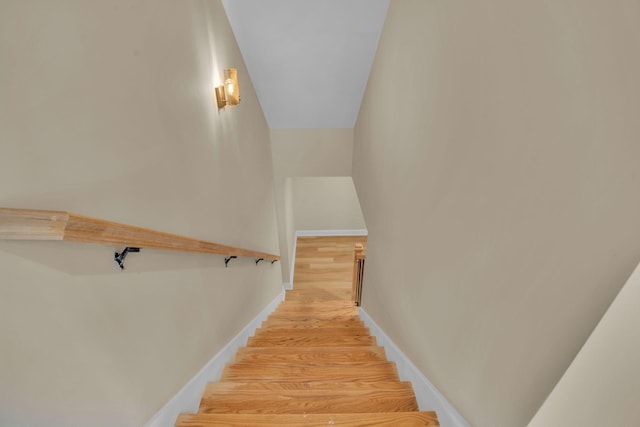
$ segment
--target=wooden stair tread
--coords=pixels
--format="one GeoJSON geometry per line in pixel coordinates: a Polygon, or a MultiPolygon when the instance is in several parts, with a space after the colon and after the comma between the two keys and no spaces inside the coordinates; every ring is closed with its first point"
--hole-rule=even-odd
{"type": "Polygon", "coordinates": [[[321,315],[325,314],[328,315],[332,314],[337,315],[354,316],[359,319],[359,310],[357,306],[342,306],[328,307],[323,309],[314,307],[313,305],[302,305],[298,307],[289,307],[275,310],[270,314],[281,314],[294,315],[304,313],[309,313],[321,315]]]}
{"type": "Polygon", "coordinates": [[[358,313],[359,308],[349,301],[349,304],[344,304],[307,303],[309,302],[300,303],[288,302],[284,301],[274,310],[277,312],[281,312],[312,311],[323,312],[342,311],[350,313],[358,313]]]}
{"type": "Polygon", "coordinates": [[[176,427],[271,427],[290,426],[325,427],[329,425],[347,427],[440,427],[435,412],[420,412],[413,412],[374,413],[328,414],[181,414],[176,423],[176,427]]]}
{"type": "Polygon", "coordinates": [[[339,290],[332,290],[330,291],[325,291],[321,294],[311,295],[295,295],[287,297],[286,301],[293,301],[318,302],[322,301],[323,299],[332,300],[338,298],[348,300],[351,298],[351,291],[339,290]]]}
{"type": "Polygon", "coordinates": [[[371,360],[386,361],[386,355],[383,347],[373,346],[365,346],[347,347],[334,346],[330,347],[296,347],[295,351],[291,351],[291,347],[243,347],[237,351],[235,361],[254,362],[268,361],[277,362],[289,362],[293,361],[306,362],[328,362],[351,361],[364,361],[371,360]]]}
{"type": "Polygon", "coordinates": [[[324,309],[320,309],[315,307],[296,307],[277,309],[270,315],[276,315],[280,317],[292,315],[297,316],[303,314],[317,316],[346,316],[358,318],[359,316],[359,312],[356,306],[350,307],[329,307],[324,309]]]}
{"type": "Polygon", "coordinates": [[[261,324],[261,328],[266,329],[296,329],[300,330],[305,329],[324,328],[328,327],[333,328],[362,328],[366,327],[363,321],[359,320],[337,321],[307,320],[309,321],[292,322],[288,320],[273,320],[269,321],[265,321],[261,324]]]}
{"type": "MultiPolygon", "coordinates": [[[[309,272],[314,272],[326,268],[326,263],[322,262],[316,263],[312,263],[304,264],[305,265],[300,265],[296,268],[300,271],[309,272]]],[[[353,260],[352,257],[342,257],[338,260],[334,260],[333,265],[339,269],[344,269],[346,270],[352,268],[353,264],[353,260]]]]}
{"type": "MultiPolygon", "coordinates": [[[[334,367],[347,367],[355,369],[362,369],[371,367],[386,366],[395,366],[395,362],[383,361],[370,361],[356,362],[352,361],[340,362],[308,362],[304,361],[298,362],[274,362],[269,364],[277,368],[284,368],[289,367],[290,369],[307,368],[317,368],[326,369],[334,367]]],[[[224,369],[233,368],[237,368],[250,369],[254,364],[253,362],[247,363],[239,362],[235,362],[227,365],[224,369]]]]}
{"type": "Polygon", "coordinates": [[[285,296],[285,301],[292,301],[296,300],[303,301],[310,301],[333,300],[337,299],[350,300],[351,298],[351,290],[339,289],[328,290],[320,288],[315,289],[311,288],[299,293],[289,293],[289,290],[285,296]]]}
{"type": "Polygon", "coordinates": [[[346,389],[338,390],[316,389],[299,389],[274,391],[256,390],[235,391],[231,393],[224,391],[207,390],[202,398],[199,409],[199,413],[324,413],[381,412],[392,412],[417,411],[418,407],[413,390],[386,390],[346,389]]]}
{"type": "Polygon", "coordinates": [[[338,284],[349,282],[349,278],[347,276],[351,269],[353,264],[353,258],[351,258],[351,262],[345,269],[336,271],[319,271],[318,267],[319,267],[321,263],[315,263],[317,268],[310,268],[310,264],[306,266],[301,270],[300,269],[295,273],[296,277],[295,285],[301,285],[305,283],[316,285],[321,285],[326,288],[338,284]],[[299,275],[298,273],[303,273],[303,275],[299,275]]]}
{"type": "Polygon", "coordinates": [[[311,305],[329,307],[355,307],[355,302],[350,300],[338,299],[332,300],[322,300],[317,302],[294,300],[285,300],[281,302],[277,308],[281,308],[307,306],[311,305]]]}
{"type": "Polygon", "coordinates": [[[211,392],[225,392],[227,393],[237,391],[259,391],[263,392],[268,391],[297,390],[331,390],[335,391],[344,390],[413,390],[411,382],[405,381],[388,381],[356,383],[352,382],[255,382],[220,381],[212,383],[207,383],[203,397],[211,392]]]}
{"type": "Polygon", "coordinates": [[[319,320],[326,321],[352,321],[362,320],[356,315],[326,313],[300,313],[295,313],[297,314],[273,313],[267,319],[267,321],[280,320],[285,320],[290,322],[319,320]]]}
{"type": "Polygon", "coordinates": [[[331,316],[319,316],[315,317],[307,316],[301,316],[302,313],[296,314],[283,315],[274,312],[262,322],[274,323],[275,324],[287,323],[293,325],[297,324],[318,323],[327,323],[325,324],[337,323],[341,324],[348,323],[359,323],[363,320],[358,316],[352,315],[346,316],[342,315],[334,316],[332,317],[344,317],[344,319],[332,319],[331,316]]]}
{"type": "Polygon", "coordinates": [[[301,330],[292,328],[288,329],[284,328],[270,329],[265,329],[261,328],[257,329],[254,335],[256,337],[294,337],[331,336],[335,337],[340,336],[370,336],[369,329],[365,327],[343,328],[334,328],[326,327],[324,328],[312,328],[301,330]]]}
{"type": "Polygon", "coordinates": [[[247,343],[247,347],[284,346],[288,347],[309,346],[319,347],[326,346],[375,346],[376,342],[375,337],[368,336],[312,336],[290,337],[249,337],[247,343]]]}
{"type": "Polygon", "coordinates": [[[330,292],[321,286],[317,286],[307,285],[306,288],[296,291],[288,291],[285,295],[285,301],[304,299],[310,299],[317,298],[321,300],[337,300],[335,299],[351,300],[351,294],[349,290],[345,289],[335,289],[330,292]]]}
{"type": "Polygon", "coordinates": [[[303,382],[320,381],[324,382],[375,381],[382,381],[399,380],[395,364],[390,362],[376,361],[366,362],[318,363],[304,363],[294,362],[282,363],[278,362],[257,364],[253,363],[234,363],[229,365],[223,370],[221,380],[226,381],[257,382],[262,381],[284,381],[303,382]]]}

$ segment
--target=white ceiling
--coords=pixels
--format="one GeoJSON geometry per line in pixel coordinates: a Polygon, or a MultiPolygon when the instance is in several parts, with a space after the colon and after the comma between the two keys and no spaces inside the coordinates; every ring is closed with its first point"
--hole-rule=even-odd
{"type": "Polygon", "coordinates": [[[224,6],[270,128],[353,128],[356,120],[390,0],[223,0],[224,6]]]}

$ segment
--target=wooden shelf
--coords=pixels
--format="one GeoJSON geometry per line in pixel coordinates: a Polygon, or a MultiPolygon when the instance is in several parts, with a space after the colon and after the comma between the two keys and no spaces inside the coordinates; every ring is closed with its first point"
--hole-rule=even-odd
{"type": "Polygon", "coordinates": [[[39,210],[0,208],[0,240],[37,240],[70,241],[136,247],[151,249],[164,249],[180,251],[259,258],[272,261],[281,259],[278,255],[231,246],[119,223],[85,216],[63,211],[39,210]]]}

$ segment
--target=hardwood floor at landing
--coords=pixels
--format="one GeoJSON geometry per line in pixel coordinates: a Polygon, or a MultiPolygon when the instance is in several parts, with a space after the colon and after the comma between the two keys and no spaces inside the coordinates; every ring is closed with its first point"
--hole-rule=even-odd
{"type": "Polygon", "coordinates": [[[317,237],[298,237],[295,256],[293,289],[310,291],[307,295],[315,295],[319,300],[334,299],[352,299],[352,294],[354,259],[355,246],[359,243],[366,246],[367,236],[321,236],[317,237]]]}

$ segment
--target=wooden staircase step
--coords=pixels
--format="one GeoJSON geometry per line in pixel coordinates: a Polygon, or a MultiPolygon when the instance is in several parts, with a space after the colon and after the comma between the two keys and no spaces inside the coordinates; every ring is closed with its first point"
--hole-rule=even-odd
{"type": "Polygon", "coordinates": [[[273,391],[255,390],[235,391],[231,393],[224,391],[206,390],[202,398],[199,409],[199,413],[252,413],[256,414],[271,413],[275,414],[288,413],[337,413],[372,412],[387,412],[418,411],[418,406],[412,389],[406,390],[353,390],[302,389],[298,390],[287,390],[273,391]]]}
{"type": "Polygon", "coordinates": [[[299,289],[307,289],[306,285],[311,285],[315,287],[323,287],[321,288],[334,287],[339,288],[344,282],[348,282],[350,280],[349,273],[353,273],[353,259],[352,257],[350,266],[346,268],[338,268],[327,271],[320,271],[321,263],[315,263],[314,268],[310,268],[311,264],[307,264],[301,269],[296,268],[295,277],[295,286],[297,285],[299,289]]]}
{"type": "MultiPolygon", "coordinates": [[[[310,273],[314,273],[319,270],[326,269],[328,264],[324,262],[315,263],[311,262],[310,263],[300,264],[295,267],[298,272],[310,273]]],[[[341,272],[345,270],[349,270],[353,268],[353,257],[346,256],[348,257],[341,257],[340,260],[336,260],[332,265],[332,268],[334,268],[341,272]]]]}
{"type": "Polygon", "coordinates": [[[273,312],[267,319],[267,321],[278,320],[284,320],[294,322],[318,320],[329,321],[348,321],[352,320],[354,321],[361,320],[358,315],[327,313],[285,313],[273,312]]]}
{"type": "Polygon", "coordinates": [[[287,320],[292,323],[307,320],[324,320],[329,321],[336,320],[334,321],[347,320],[361,320],[357,313],[351,313],[344,311],[317,311],[309,310],[305,311],[301,310],[299,311],[292,312],[282,311],[275,311],[268,316],[267,320],[287,320]]]}
{"type": "Polygon", "coordinates": [[[332,300],[339,299],[350,300],[352,296],[351,294],[351,290],[328,290],[320,288],[313,288],[297,291],[288,291],[285,295],[285,301],[294,301],[292,300],[307,301],[332,300]]]}
{"type": "Polygon", "coordinates": [[[356,306],[333,306],[325,307],[315,304],[305,304],[307,305],[293,306],[279,307],[271,314],[294,315],[300,314],[327,315],[359,316],[359,311],[356,306]]]}
{"type": "Polygon", "coordinates": [[[289,347],[310,346],[314,347],[333,346],[338,346],[342,347],[349,346],[377,346],[375,337],[368,336],[313,336],[279,337],[249,337],[247,343],[247,347],[258,347],[281,346],[289,347]]]}
{"type": "Polygon", "coordinates": [[[338,299],[333,300],[321,300],[316,302],[300,300],[284,300],[279,304],[278,308],[285,307],[298,307],[302,306],[305,307],[309,305],[329,306],[334,307],[350,307],[355,306],[355,302],[348,300],[338,299]]]}
{"type": "Polygon", "coordinates": [[[342,336],[369,336],[369,329],[365,327],[359,328],[330,328],[325,328],[302,329],[302,330],[293,328],[289,329],[267,329],[260,328],[256,330],[254,336],[264,338],[268,337],[273,338],[279,337],[283,338],[290,337],[310,337],[329,336],[333,337],[342,336]]]}
{"type": "Polygon", "coordinates": [[[323,291],[323,295],[309,296],[297,295],[285,297],[288,298],[284,301],[297,301],[315,303],[319,302],[323,300],[323,298],[328,300],[337,298],[347,300],[352,300],[352,291],[338,290],[334,290],[332,291],[323,291]]]}
{"type": "Polygon", "coordinates": [[[261,328],[266,329],[298,329],[300,330],[305,329],[324,328],[328,327],[333,328],[362,328],[366,327],[362,320],[335,321],[311,320],[296,322],[292,322],[288,320],[279,320],[275,319],[265,321],[261,324],[261,328]]]}
{"type": "Polygon", "coordinates": [[[344,427],[399,427],[440,427],[435,412],[419,412],[368,413],[346,414],[220,414],[180,414],[175,427],[283,427],[291,426],[324,427],[328,425],[344,427]]]}
{"type": "Polygon", "coordinates": [[[339,269],[342,267],[350,268],[353,264],[353,254],[339,255],[329,255],[325,256],[321,253],[315,254],[317,255],[302,257],[296,257],[296,270],[299,266],[305,268],[315,265],[325,267],[325,272],[328,264],[339,269]]]}
{"type": "Polygon", "coordinates": [[[281,305],[287,303],[286,305],[277,307],[275,311],[281,310],[288,310],[290,311],[314,309],[322,310],[345,309],[352,310],[354,314],[359,312],[359,307],[351,300],[326,300],[332,303],[323,308],[323,300],[303,299],[296,299],[294,300],[286,300],[281,303],[281,305]]]}
{"type": "Polygon", "coordinates": [[[235,362],[342,362],[365,361],[386,361],[386,355],[383,347],[373,346],[340,347],[335,346],[330,347],[298,347],[293,351],[287,347],[246,347],[240,348],[236,354],[235,362]]]}
{"type": "Polygon", "coordinates": [[[289,390],[326,390],[339,391],[343,390],[348,391],[361,390],[396,390],[413,391],[412,383],[405,381],[391,381],[369,382],[357,383],[359,382],[247,382],[225,381],[220,381],[213,383],[208,383],[203,396],[210,392],[223,393],[231,393],[237,391],[258,391],[267,392],[289,390]]]}
{"type": "Polygon", "coordinates": [[[331,284],[327,284],[326,282],[318,283],[317,278],[314,278],[310,280],[306,280],[300,277],[296,278],[296,285],[300,287],[308,290],[313,289],[317,289],[333,293],[334,292],[340,292],[340,294],[334,294],[334,299],[340,299],[343,297],[336,298],[337,295],[341,295],[343,291],[346,291],[348,286],[352,285],[352,279],[340,281],[335,278],[327,277],[324,279],[331,282],[331,284]]]}
{"type": "Polygon", "coordinates": [[[390,362],[376,361],[368,361],[366,362],[347,362],[325,363],[293,362],[285,363],[277,362],[260,364],[239,362],[228,365],[222,372],[221,381],[227,381],[254,382],[269,381],[281,382],[285,381],[302,382],[346,382],[395,381],[399,380],[395,364],[390,362]]]}
{"type": "Polygon", "coordinates": [[[277,308],[293,308],[310,306],[315,306],[319,308],[326,307],[337,307],[335,308],[347,307],[351,308],[356,307],[354,302],[350,300],[346,300],[339,298],[334,299],[330,300],[325,299],[314,303],[310,301],[300,300],[283,300],[277,308]]]}
{"type": "Polygon", "coordinates": [[[295,284],[298,285],[305,282],[311,283],[315,285],[320,285],[324,287],[335,286],[349,280],[345,273],[352,272],[353,264],[353,257],[349,266],[345,269],[337,269],[333,271],[319,271],[318,267],[320,263],[315,263],[316,268],[311,269],[309,264],[301,270],[296,271],[295,276],[295,284]]]}

